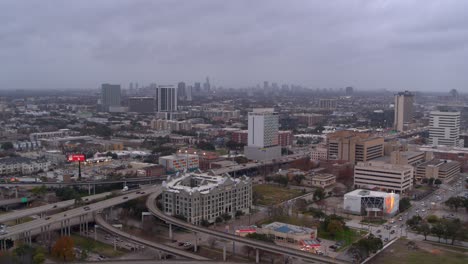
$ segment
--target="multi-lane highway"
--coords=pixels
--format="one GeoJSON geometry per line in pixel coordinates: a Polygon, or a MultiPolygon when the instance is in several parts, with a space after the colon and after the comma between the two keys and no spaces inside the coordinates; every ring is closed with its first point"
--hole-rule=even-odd
{"type": "Polygon", "coordinates": [[[131,235],[120,230],[114,227],[108,223],[102,218],[101,214],[97,214],[95,217],[96,224],[98,224],[100,228],[104,229],[108,232],[119,236],[143,245],[157,249],[171,254],[177,256],[190,259],[205,261],[209,260],[209,259],[192,253],[187,251],[171,247],[163,244],[157,243],[150,241],[131,235]]]}
{"type": "Polygon", "coordinates": [[[54,229],[61,228],[56,224],[61,223],[65,225],[70,225],[70,221],[67,224],[67,220],[83,217],[83,219],[92,217],[92,213],[113,206],[124,203],[130,200],[139,198],[158,190],[154,185],[150,187],[144,188],[132,192],[128,192],[122,195],[102,201],[80,207],[70,210],[45,217],[46,218],[39,219],[9,227],[6,234],[0,235],[0,240],[11,238],[18,238],[28,232],[35,230],[39,230],[44,227],[48,227],[54,229]]]}
{"type": "MultiPolygon", "coordinates": [[[[15,211],[8,213],[0,215],[0,223],[3,223],[14,220],[33,215],[38,215],[45,214],[50,211],[60,209],[67,208],[75,204],[75,199],[70,199],[72,200],[68,200],[36,207],[15,211]]],[[[90,202],[101,199],[112,193],[109,192],[104,193],[83,197],[81,201],[90,202]]]]}
{"type": "Polygon", "coordinates": [[[289,248],[280,246],[273,244],[251,239],[233,235],[233,234],[226,233],[190,224],[190,223],[177,219],[165,214],[158,209],[156,205],[156,199],[162,192],[162,187],[159,187],[148,197],[146,205],[150,212],[157,217],[168,223],[196,232],[204,233],[214,237],[227,240],[241,243],[252,247],[256,249],[256,261],[259,262],[258,254],[258,250],[262,250],[270,252],[278,253],[297,258],[320,263],[348,263],[344,261],[335,259],[289,248]]]}
{"type": "Polygon", "coordinates": [[[63,182],[43,182],[21,183],[16,182],[6,183],[0,183],[0,187],[34,187],[43,185],[47,187],[56,187],[79,186],[83,186],[111,184],[122,183],[122,184],[127,183],[150,182],[157,182],[165,180],[167,176],[158,176],[154,177],[145,177],[131,178],[119,180],[90,181],[74,182],[67,183],[63,182]]]}

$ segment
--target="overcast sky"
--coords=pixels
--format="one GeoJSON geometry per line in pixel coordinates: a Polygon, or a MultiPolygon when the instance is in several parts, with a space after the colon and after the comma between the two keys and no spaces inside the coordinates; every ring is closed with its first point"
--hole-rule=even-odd
{"type": "Polygon", "coordinates": [[[296,0],[167,0],[126,0],[27,1],[1,0],[0,8],[0,89],[37,88],[96,88],[103,82],[120,83],[126,89],[129,82],[168,84],[184,81],[191,83],[209,76],[215,86],[242,87],[255,85],[264,81],[301,84],[313,88],[338,88],[351,85],[360,90],[380,89],[399,90],[451,90],[468,91],[468,1],[460,0],[341,0],[296,0]]]}

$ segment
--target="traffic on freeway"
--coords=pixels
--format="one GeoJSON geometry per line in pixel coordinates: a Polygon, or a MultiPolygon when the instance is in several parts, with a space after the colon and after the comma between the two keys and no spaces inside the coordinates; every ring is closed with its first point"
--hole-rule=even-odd
{"type": "Polygon", "coordinates": [[[168,223],[196,232],[204,233],[219,238],[241,243],[252,247],[261,250],[283,254],[288,256],[315,262],[324,263],[348,263],[344,261],[301,251],[285,247],[279,247],[276,245],[265,242],[237,236],[231,234],[193,225],[190,223],[177,219],[165,214],[158,209],[155,201],[162,191],[162,187],[159,187],[148,197],[146,205],[148,209],[152,214],[168,223]]]}

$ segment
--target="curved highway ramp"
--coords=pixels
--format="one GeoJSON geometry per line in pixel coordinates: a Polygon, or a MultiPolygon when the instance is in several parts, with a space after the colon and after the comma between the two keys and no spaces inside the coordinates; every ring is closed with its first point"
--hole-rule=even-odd
{"type": "MultiPolygon", "coordinates": [[[[178,249],[162,244],[146,240],[132,235],[124,232],[114,227],[103,219],[101,214],[97,214],[95,217],[96,224],[101,228],[115,235],[117,235],[149,247],[157,249],[171,254],[177,256],[189,259],[204,261],[199,263],[204,263],[210,259],[192,253],[184,250],[178,249]]],[[[178,262],[171,262],[174,263],[180,263],[178,262]]],[[[136,263],[133,260],[132,263],[136,263]]],[[[162,263],[159,260],[158,263],[162,263]]],[[[193,261],[189,263],[194,263],[193,261]]],[[[98,262],[101,263],[103,262],[98,262]]]]}

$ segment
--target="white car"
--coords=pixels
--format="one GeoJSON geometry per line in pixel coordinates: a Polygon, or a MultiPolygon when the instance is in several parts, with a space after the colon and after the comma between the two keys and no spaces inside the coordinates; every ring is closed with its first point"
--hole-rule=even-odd
{"type": "Polygon", "coordinates": [[[422,208],[422,212],[425,212],[427,210],[423,209],[422,208]]]}

